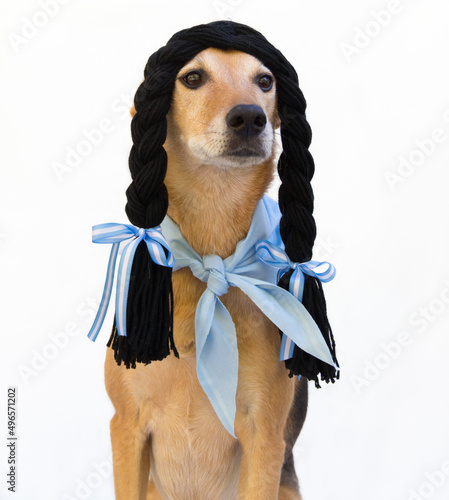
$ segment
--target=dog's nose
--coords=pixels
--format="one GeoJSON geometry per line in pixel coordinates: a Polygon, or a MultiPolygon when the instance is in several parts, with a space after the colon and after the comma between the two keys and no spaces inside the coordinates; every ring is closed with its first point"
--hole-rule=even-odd
{"type": "Polygon", "coordinates": [[[265,114],[261,107],[257,105],[237,105],[230,110],[226,117],[226,122],[229,128],[231,128],[237,135],[247,137],[255,136],[261,133],[264,129],[267,122],[267,119],[265,114]]]}

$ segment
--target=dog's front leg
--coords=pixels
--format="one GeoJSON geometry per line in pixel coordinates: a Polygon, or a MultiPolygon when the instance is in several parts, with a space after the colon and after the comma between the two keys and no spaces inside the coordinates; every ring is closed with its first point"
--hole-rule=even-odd
{"type": "Polygon", "coordinates": [[[111,421],[111,436],[113,457],[114,480],[116,500],[145,500],[147,491],[149,478],[150,460],[149,439],[137,425],[135,427],[126,419],[120,419],[116,413],[111,421]]]}
{"type": "Polygon", "coordinates": [[[239,486],[239,500],[277,500],[279,495],[280,476],[285,452],[284,430],[294,391],[294,382],[283,372],[276,384],[272,381],[266,388],[259,388],[261,396],[256,402],[238,410],[236,418],[236,433],[242,448],[242,453],[239,486]]]}
{"type": "Polygon", "coordinates": [[[242,447],[242,452],[239,487],[239,500],[278,500],[280,477],[285,445],[282,437],[282,433],[259,435],[255,434],[250,431],[244,440],[240,439],[242,447]]]}

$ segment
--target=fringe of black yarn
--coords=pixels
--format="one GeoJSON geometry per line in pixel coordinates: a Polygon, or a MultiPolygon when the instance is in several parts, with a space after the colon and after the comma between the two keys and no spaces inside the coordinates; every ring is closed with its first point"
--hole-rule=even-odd
{"type": "MultiPolygon", "coordinates": [[[[326,304],[321,282],[317,279],[305,274],[305,283],[302,303],[313,318],[321,332],[336,365],[339,366],[336,356],[336,347],[331,328],[327,317],[326,304]]],[[[335,383],[335,379],[339,379],[339,372],[332,366],[316,358],[295,345],[293,355],[290,359],[285,361],[286,368],[290,371],[289,376],[291,377],[300,375],[315,382],[315,387],[320,388],[319,379],[319,374],[322,381],[335,383]]],[[[292,270],[282,276],[278,286],[288,290],[289,286],[290,277],[294,270],[292,270]]]]}
{"type": "Polygon", "coordinates": [[[143,240],[137,247],[132,267],[128,295],[127,320],[127,336],[121,336],[117,334],[115,319],[113,330],[108,344],[114,351],[114,358],[119,366],[123,362],[128,369],[136,367],[136,362],[148,364],[154,361],[160,361],[169,355],[171,349],[178,358],[179,356],[173,340],[173,309],[172,268],[156,265],[150,258],[146,244],[143,240]]]}

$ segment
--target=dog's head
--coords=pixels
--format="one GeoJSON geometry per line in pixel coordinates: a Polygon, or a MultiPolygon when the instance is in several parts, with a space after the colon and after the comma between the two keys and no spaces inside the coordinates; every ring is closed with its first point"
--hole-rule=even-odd
{"type": "Polygon", "coordinates": [[[176,79],[170,111],[167,117],[167,139],[164,147],[170,155],[189,163],[204,164],[223,168],[248,167],[263,163],[274,156],[274,131],[280,125],[276,104],[276,82],[272,72],[253,56],[240,51],[209,48],[201,52],[181,68],[176,79]]]}

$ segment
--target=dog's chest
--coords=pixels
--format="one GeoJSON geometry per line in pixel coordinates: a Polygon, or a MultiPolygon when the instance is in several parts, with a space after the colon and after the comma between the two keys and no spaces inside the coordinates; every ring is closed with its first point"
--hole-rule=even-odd
{"type": "Polygon", "coordinates": [[[235,498],[238,481],[240,462],[240,445],[224,428],[213,410],[196,377],[196,356],[177,359],[171,356],[159,364],[155,364],[151,379],[151,411],[149,432],[151,441],[151,474],[159,490],[165,492],[166,498],[185,498],[198,500],[214,498],[227,499],[235,498]]]}
{"type": "MultiPolygon", "coordinates": [[[[197,304],[207,285],[192,276],[189,269],[182,269],[173,275],[174,301],[174,321],[175,343],[180,355],[178,360],[173,354],[161,362],[146,366],[148,381],[147,390],[149,433],[151,437],[151,467],[154,480],[159,490],[166,492],[166,498],[182,498],[198,500],[214,498],[235,499],[237,495],[241,450],[239,442],[227,432],[218,418],[200,384],[196,372],[195,337],[195,315],[197,304]],[[187,492],[186,488],[196,489],[187,492]]],[[[238,289],[230,288],[229,292],[219,298],[229,311],[236,327],[239,358],[239,381],[237,395],[237,413],[251,414],[252,408],[263,407],[264,377],[279,370],[278,356],[280,340],[277,329],[253,303],[238,289]]]]}

